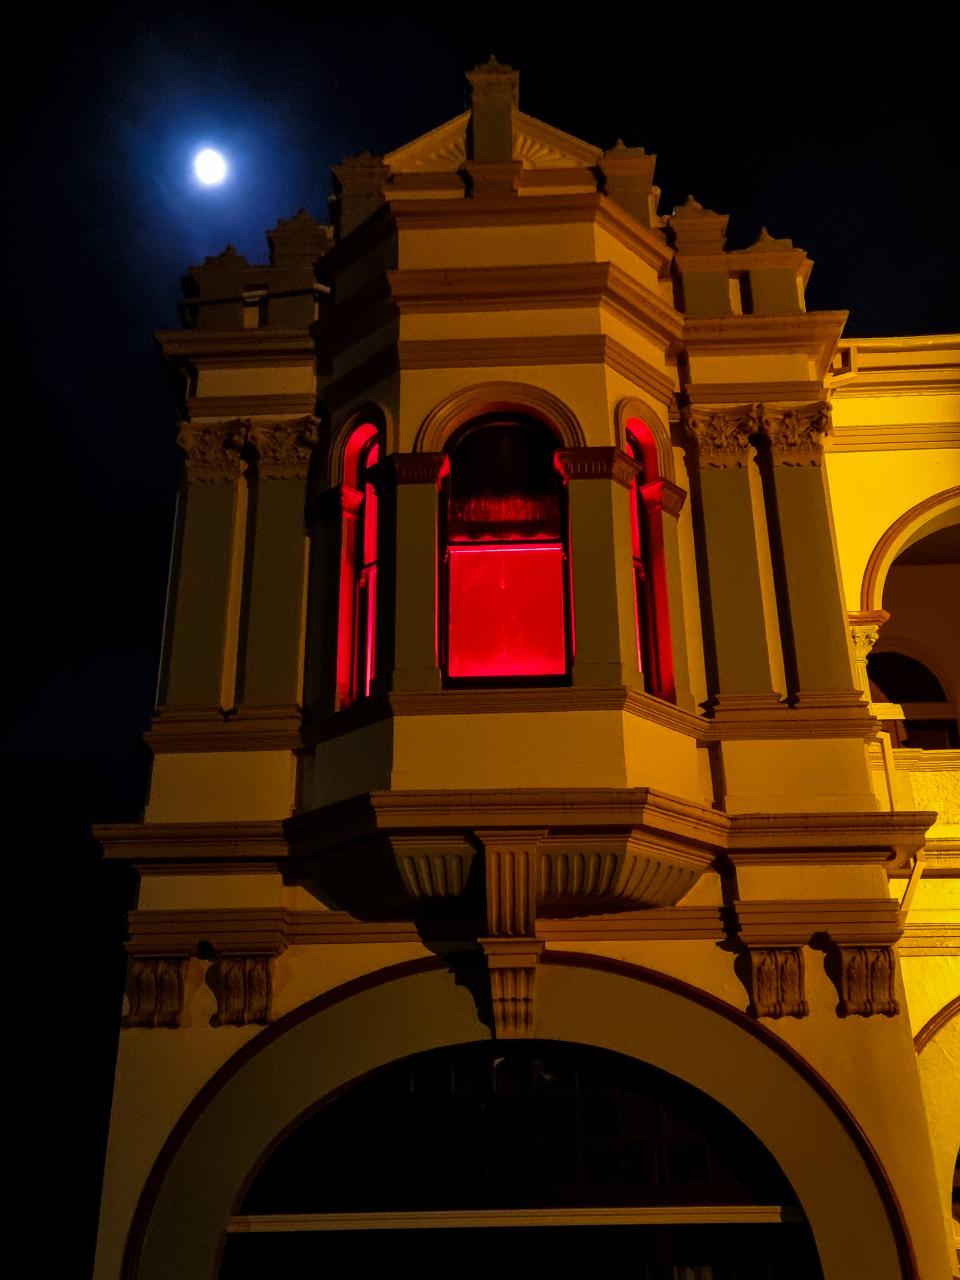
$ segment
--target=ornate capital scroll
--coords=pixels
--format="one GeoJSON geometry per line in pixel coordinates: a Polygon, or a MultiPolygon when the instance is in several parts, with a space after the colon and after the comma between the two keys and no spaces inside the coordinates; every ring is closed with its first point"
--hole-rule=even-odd
{"type": "Polygon", "coordinates": [[[805,996],[803,950],[799,947],[749,947],[751,999],[751,1013],[756,1017],[779,1018],[789,1016],[800,1018],[808,1015],[809,1009],[805,996]]]}
{"type": "Polygon", "coordinates": [[[866,1017],[875,1015],[894,1016],[900,1011],[895,992],[895,959],[893,948],[887,945],[839,945],[841,985],[841,1012],[844,1016],[857,1015],[866,1017]]]}
{"type": "Polygon", "coordinates": [[[619,449],[609,446],[596,446],[561,450],[557,455],[558,462],[568,480],[595,479],[612,479],[627,488],[631,485],[640,470],[639,465],[619,449]]]}
{"type": "Polygon", "coordinates": [[[220,1026],[240,1026],[269,1023],[272,1019],[272,984],[275,952],[250,955],[220,955],[216,963],[216,985],[218,1021],[220,1026]]]}
{"type": "Polygon", "coordinates": [[[789,407],[762,405],[757,406],[763,432],[769,440],[774,464],[790,466],[821,465],[823,454],[823,441],[832,429],[831,406],[827,401],[812,404],[789,407]]]}
{"type": "Polygon", "coordinates": [[[241,474],[245,466],[242,454],[244,448],[248,423],[240,418],[209,423],[185,422],[181,424],[176,442],[186,456],[187,477],[197,481],[215,481],[233,478],[241,474]]]}
{"type": "Polygon", "coordinates": [[[184,972],[188,959],[181,955],[145,956],[130,956],[128,963],[128,991],[129,1005],[126,1021],[127,1027],[152,1028],[161,1027],[176,1028],[183,1010],[184,996],[184,972]]]}
{"type": "Polygon", "coordinates": [[[306,477],[312,451],[318,440],[318,420],[311,414],[292,420],[256,420],[249,428],[247,439],[257,454],[260,475],[270,478],[287,479],[306,477]]]}
{"type": "Polygon", "coordinates": [[[695,442],[701,465],[721,468],[744,467],[750,461],[751,439],[760,429],[759,405],[748,405],[737,407],[709,408],[692,405],[683,411],[682,422],[685,432],[695,442]]]}
{"type": "Polygon", "coordinates": [[[884,609],[870,613],[862,612],[847,614],[854,659],[854,668],[857,687],[869,701],[870,697],[867,669],[867,659],[878,638],[880,626],[890,617],[884,609]]]}

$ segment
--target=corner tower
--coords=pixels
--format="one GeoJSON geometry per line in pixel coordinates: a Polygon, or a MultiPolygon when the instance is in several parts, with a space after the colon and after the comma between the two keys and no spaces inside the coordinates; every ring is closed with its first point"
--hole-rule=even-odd
{"type": "Polygon", "coordinates": [[[604,152],[520,112],[517,73],[493,61],[470,72],[471,110],[382,158],[364,154],[336,167],[332,229],[301,212],[270,232],[270,264],[256,267],[229,249],[190,272],[183,331],[158,335],[165,356],[183,376],[185,470],[146,820],[100,831],[109,853],[137,863],[141,893],[130,923],[130,991],[116,1105],[149,1095],[153,1112],[138,1138],[116,1120],[107,1175],[115,1207],[102,1231],[98,1275],[213,1275],[224,1233],[241,1233],[241,1195],[279,1133],[346,1080],[408,1054],[459,1041],[561,1039],[630,1054],[695,1084],[752,1129],[792,1185],[827,1280],[944,1274],[946,1243],[896,952],[904,915],[888,881],[914,871],[933,815],[878,802],[868,749],[881,727],[854,675],[823,453],[831,432],[830,375],[846,315],[805,312],[806,254],[766,233],[746,251],[725,248],[726,219],[691,200],[662,219],[652,157],[621,142],[604,152]],[[344,1014],[322,1044],[357,1069],[316,1081],[289,1116],[257,1100],[253,1072],[332,1003],[344,1014]],[[259,1117],[216,1195],[199,1207],[188,1197],[198,1124],[229,1126],[232,1071],[259,1117]],[[647,991],[667,989],[661,1046],[632,1022],[624,969],[647,991]],[[776,1091],[785,1088],[835,1162],[799,1128],[778,1129],[776,1091]],[[724,1045],[722,1071],[697,1063],[705,1047],[683,1039],[696,1024],[724,1045]],[[839,1186],[857,1186],[853,1233],[838,1217],[839,1186]],[[882,1090],[861,1092],[880,1067],[899,1093],[893,1118],[882,1090]],[[387,1002],[378,1015],[356,992],[370,988],[387,1002]]]}

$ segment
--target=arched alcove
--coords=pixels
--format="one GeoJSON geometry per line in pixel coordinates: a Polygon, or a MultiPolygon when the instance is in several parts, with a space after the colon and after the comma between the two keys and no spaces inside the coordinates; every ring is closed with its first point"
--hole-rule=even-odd
{"type": "Polygon", "coordinates": [[[532,384],[504,381],[476,384],[462,388],[437,404],[425,417],[416,435],[413,451],[423,453],[441,453],[455,433],[470,421],[486,415],[520,415],[537,420],[553,431],[564,448],[582,448],[586,442],[583,430],[573,411],[553,393],[532,384]]]}
{"type": "MultiPolygon", "coordinates": [[[[721,1003],[647,971],[598,960],[553,954],[538,974],[537,1038],[577,1043],[626,1055],[686,1081],[725,1107],[762,1142],[793,1187],[815,1237],[825,1280],[914,1280],[917,1274],[895,1199],[872,1152],[841,1103],[780,1040],[721,1003]]],[[[311,1107],[356,1079],[400,1059],[438,1047],[488,1040],[489,1032],[478,1019],[473,999],[440,961],[427,960],[383,972],[373,985],[358,985],[318,999],[267,1030],[225,1066],[187,1110],[161,1154],[138,1207],[123,1275],[129,1280],[161,1280],[175,1273],[182,1280],[210,1280],[216,1272],[228,1221],[265,1151],[311,1107]]]]}

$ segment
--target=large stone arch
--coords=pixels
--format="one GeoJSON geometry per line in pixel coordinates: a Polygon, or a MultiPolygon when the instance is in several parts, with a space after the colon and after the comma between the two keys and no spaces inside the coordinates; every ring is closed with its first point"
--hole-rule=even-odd
{"type": "Polygon", "coordinates": [[[919,539],[949,524],[960,521],[960,486],[955,486],[926,498],[904,513],[887,529],[875,546],[869,557],[862,577],[860,593],[860,610],[865,613],[875,613],[881,610],[884,587],[889,569],[899,554],[919,539]]]}
{"type": "MultiPolygon", "coordinates": [[[[594,957],[548,953],[538,973],[537,1038],[589,1044],[640,1059],[689,1081],[724,1105],[756,1133],[789,1177],[811,1224],[827,1280],[920,1280],[900,1211],[874,1152],[847,1110],[826,1084],[783,1042],[719,1000],[651,971],[594,957]]],[[[251,1172],[275,1137],[325,1096],[382,1065],[428,1049],[490,1038],[471,996],[440,960],[428,959],[397,966],[313,1000],[250,1042],[213,1077],[182,1117],[160,1155],[137,1208],[124,1267],[124,1280],[214,1280],[224,1227],[251,1172]]]]}
{"type": "Polygon", "coordinates": [[[417,433],[413,448],[413,452],[440,453],[452,435],[468,421],[488,413],[516,413],[537,418],[554,431],[564,448],[583,447],[586,442],[582,428],[575,414],[560,398],[544,388],[521,382],[496,381],[476,384],[458,390],[436,405],[425,417],[417,433]]]}

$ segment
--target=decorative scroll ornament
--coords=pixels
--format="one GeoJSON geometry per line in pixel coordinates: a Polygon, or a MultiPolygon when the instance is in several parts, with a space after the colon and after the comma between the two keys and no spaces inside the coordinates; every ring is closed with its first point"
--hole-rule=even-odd
{"type": "Polygon", "coordinates": [[[242,956],[220,956],[216,965],[216,989],[219,1025],[240,1026],[269,1023],[272,1018],[272,983],[275,954],[267,953],[242,956]]]}
{"type": "Polygon", "coordinates": [[[895,960],[892,946],[852,946],[842,945],[838,947],[841,967],[841,1014],[869,1016],[875,1015],[894,1016],[900,1011],[895,992],[895,960]]]}
{"type": "Polygon", "coordinates": [[[684,411],[682,420],[685,431],[695,443],[702,465],[721,468],[742,467],[748,464],[752,437],[760,428],[759,405],[748,405],[738,408],[708,409],[692,406],[684,411]]]}
{"type": "Polygon", "coordinates": [[[809,1007],[805,998],[803,948],[799,947],[749,948],[751,970],[751,1012],[756,1017],[779,1018],[789,1016],[800,1018],[808,1015],[809,1007]]]}
{"type": "Polygon", "coordinates": [[[821,465],[823,453],[823,441],[832,429],[831,407],[828,402],[822,401],[810,405],[785,408],[761,405],[757,406],[763,433],[769,438],[774,465],[800,466],[805,465],[821,465]]]}
{"type": "Polygon", "coordinates": [[[239,418],[211,423],[182,422],[177,438],[177,443],[186,456],[187,473],[191,480],[204,481],[215,481],[234,478],[242,472],[245,465],[242,455],[246,437],[247,423],[239,418]]]}
{"type": "Polygon", "coordinates": [[[132,956],[128,964],[128,991],[129,1005],[126,1021],[127,1027],[150,1028],[163,1027],[176,1028],[183,1010],[184,996],[184,971],[187,961],[184,956],[132,956]]]}
{"type": "Polygon", "coordinates": [[[318,440],[318,420],[310,414],[296,420],[256,421],[250,426],[247,436],[248,442],[257,453],[260,476],[282,479],[306,477],[312,451],[318,440]]]}

